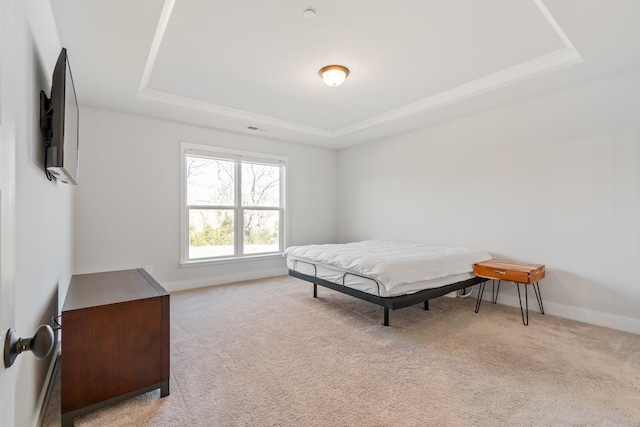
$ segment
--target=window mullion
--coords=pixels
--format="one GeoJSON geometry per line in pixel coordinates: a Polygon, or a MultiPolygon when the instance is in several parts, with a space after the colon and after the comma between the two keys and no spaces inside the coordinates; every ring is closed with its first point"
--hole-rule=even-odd
{"type": "Polygon", "coordinates": [[[284,228],[285,230],[284,223],[285,220],[284,215],[285,191],[285,173],[284,169],[281,165],[279,168],[279,190],[280,190],[278,207],[279,215],[279,229],[278,242],[280,250],[284,250],[284,241],[285,243],[284,228]]]}
{"type": "Polygon", "coordinates": [[[228,209],[232,210],[236,207],[233,205],[200,205],[192,204],[187,206],[188,209],[213,210],[226,210],[228,209]]]}
{"type": "Polygon", "coordinates": [[[241,162],[236,160],[235,165],[235,213],[236,217],[235,232],[235,252],[236,256],[240,256],[244,254],[244,242],[243,235],[244,213],[242,209],[241,191],[242,185],[241,162]]]}

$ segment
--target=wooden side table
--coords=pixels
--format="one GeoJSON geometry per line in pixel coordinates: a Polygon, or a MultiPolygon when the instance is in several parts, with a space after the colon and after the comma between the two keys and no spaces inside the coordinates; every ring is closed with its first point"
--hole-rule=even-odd
{"type": "MultiPolygon", "coordinates": [[[[537,299],[541,314],[544,314],[543,305],[538,281],[545,277],[545,266],[540,264],[529,264],[503,260],[492,259],[487,261],[481,262],[474,264],[474,274],[479,277],[492,279],[492,303],[496,304],[501,280],[510,281],[517,285],[519,299],[523,324],[528,326],[528,296],[527,285],[532,285],[537,299]],[[525,286],[525,297],[526,317],[522,306],[521,295],[519,285],[522,284],[525,286]],[[494,293],[496,279],[498,283],[497,291],[494,293]]],[[[476,304],[475,312],[478,313],[486,282],[481,283],[476,304]]]]}

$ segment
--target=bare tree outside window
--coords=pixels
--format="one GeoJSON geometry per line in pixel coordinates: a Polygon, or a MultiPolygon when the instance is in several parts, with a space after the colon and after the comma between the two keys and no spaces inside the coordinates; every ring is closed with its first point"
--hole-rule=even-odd
{"type": "MultiPolygon", "coordinates": [[[[280,170],[277,166],[248,163],[242,163],[242,205],[248,207],[279,207],[280,187],[280,170]]],[[[279,240],[279,210],[268,210],[244,209],[244,242],[246,249],[252,253],[277,250],[276,244],[279,240]]]]}
{"type": "Polygon", "coordinates": [[[191,205],[234,206],[235,200],[235,194],[234,190],[235,182],[235,176],[234,172],[235,162],[231,161],[188,156],[186,159],[187,189],[187,202],[191,205]]]}
{"type": "Polygon", "coordinates": [[[242,163],[242,202],[243,206],[260,206],[279,207],[280,183],[280,168],[276,166],[247,163],[242,163]]]}

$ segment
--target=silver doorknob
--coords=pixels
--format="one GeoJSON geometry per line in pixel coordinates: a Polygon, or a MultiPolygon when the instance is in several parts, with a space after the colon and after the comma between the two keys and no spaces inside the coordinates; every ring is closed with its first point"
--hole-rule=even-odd
{"type": "Polygon", "coordinates": [[[7,332],[4,348],[4,363],[6,368],[11,367],[18,355],[25,351],[29,351],[33,352],[34,356],[39,359],[48,356],[53,348],[54,340],[53,329],[48,325],[41,325],[36,331],[33,337],[24,339],[17,336],[16,331],[10,328],[7,332]]]}

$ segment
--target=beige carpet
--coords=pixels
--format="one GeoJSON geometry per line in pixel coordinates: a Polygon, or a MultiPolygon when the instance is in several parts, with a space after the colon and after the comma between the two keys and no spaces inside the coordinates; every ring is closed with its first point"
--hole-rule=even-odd
{"type": "MultiPolygon", "coordinates": [[[[431,301],[430,312],[416,306],[390,312],[391,327],[381,326],[383,308],[319,287],[319,299],[312,299],[312,285],[286,276],[171,294],[171,395],[160,400],[158,390],[75,419],[75,426],[563,426],[640,426],[640,336],[530,312],[530,326],[522,326],[519,309],[484,301],[479,314],[474,314],[474,300],[444,297],[431,301]]],[[[59,403],[60,385],[57,376],[43,426],[60,426],[59,403]]]]}

